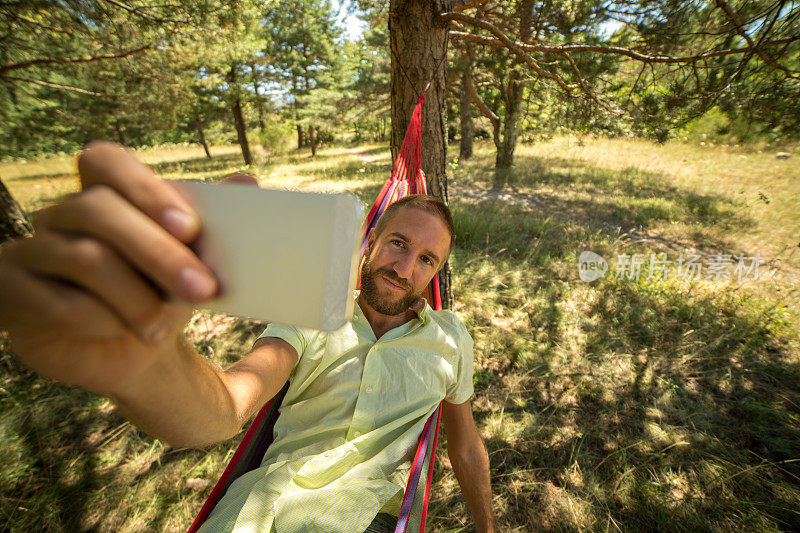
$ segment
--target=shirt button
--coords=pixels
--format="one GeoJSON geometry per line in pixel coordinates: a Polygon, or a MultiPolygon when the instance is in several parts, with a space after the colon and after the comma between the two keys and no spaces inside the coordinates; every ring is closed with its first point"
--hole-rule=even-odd
{"type": "Polygon", "coordinates": [[[366,393],[371,393],[372,391],[373,390],[371,386],[367,386],[365,390],[366,390],[366,393]]]}
{"type": "Polygon", "coordinates": [[[356,438],[361,436],[361,433],[358,431],[354,432],[354,434],[356,438]]]}

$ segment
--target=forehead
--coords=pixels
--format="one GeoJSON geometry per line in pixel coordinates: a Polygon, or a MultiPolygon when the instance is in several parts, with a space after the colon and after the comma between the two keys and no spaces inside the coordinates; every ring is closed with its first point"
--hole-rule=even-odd
{"type": "Polygon", "coordinates": [[[430,250],[437,254],[443,259],[448,255],[450,248],[450,233],[444,222],[438,217],[425,211],[412,207],[404,207],[398,211],[385,227],[384,236],[393,233],[399,233],[407,237],[415,245],[430,250]]]}

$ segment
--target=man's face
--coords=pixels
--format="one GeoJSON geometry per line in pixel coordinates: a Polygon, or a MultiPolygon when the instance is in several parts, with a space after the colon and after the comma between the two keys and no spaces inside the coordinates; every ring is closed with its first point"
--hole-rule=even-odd
{"type": "Polygon", "coordinates": [[[376,237],[373,230],[369,235],[367,255],[361,270],[361,292],[369,306],[381,314],[395,316],[404,313],[424,294],[431,280],[447,258],[450,250],[450,235],[445,224],[436,216],[412,207],[405,207],[400,210],[388,224],[381,235],[376,237]]]}

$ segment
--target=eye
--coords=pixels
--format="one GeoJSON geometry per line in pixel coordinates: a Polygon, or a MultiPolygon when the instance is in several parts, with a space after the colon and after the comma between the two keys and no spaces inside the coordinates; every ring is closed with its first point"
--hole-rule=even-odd
{"type": "Polygon", "coordinates": [[[425,263],[431,266],[433,265],[433,262],[431,258],[427,256],[423,256],[422,259],[425,263]]]}
{"type": "Polygon", "coordinates": [[[403,242],[397,239],[393,239],[389,242],[392,244],[396,246],[401,247],[403,246],[403,242]]]}

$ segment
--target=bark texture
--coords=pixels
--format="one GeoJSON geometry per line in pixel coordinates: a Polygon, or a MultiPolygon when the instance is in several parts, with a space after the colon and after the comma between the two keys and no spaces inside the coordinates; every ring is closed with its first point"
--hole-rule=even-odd
{"type": "Polygon", "coordinates": [[[298,150],[304,147],[305,143],[304,132],[302,127],[299,123],[296,125],[297,135],[297,146],[298,150]]]}
{"type": "Polygon", "coordinates": [[[4,183],[0,179],[0,244],[13,239],[28,237],[32,236],[33,232],[33,228],[22,209],[9,192],[4,183]]]}
{"type": "Polygon", "coordinates": [[[460,86],[460,100],[459,104],[460,112],[460,140],[459,159],[464,160],[471,159],[473,152],[474,124],[471,112],[471,98],[469,88],[471,81],[471,63],[467,63],[464,70],[461,75],[460,86]]]}
{"type": "MultiPolygon", "coordinates": [[[[430,80],[432,86],[424,93],[426,98],[422,111],[422,168],[425,173],[429,194],[437,196],[447,202],[446,151],[447,135],[445,106],[446,94],[446,83],[447,25],[438,19],[438,14],[447,11],[452,3],[441,0],[390,0],[389,13],[389,23],[391,58],[391,110],[392,124],[390,145],[393,161],[397,156],[418,97],[430,80]]],[[[448,262],[439,273],[443,307],[448,308],[452,306],[451,274],[448,262]]]]}

